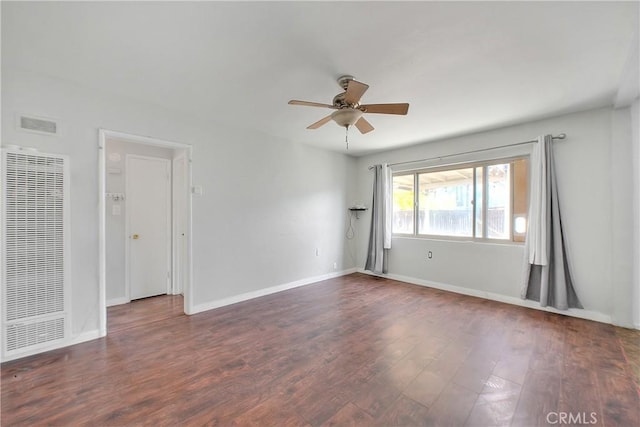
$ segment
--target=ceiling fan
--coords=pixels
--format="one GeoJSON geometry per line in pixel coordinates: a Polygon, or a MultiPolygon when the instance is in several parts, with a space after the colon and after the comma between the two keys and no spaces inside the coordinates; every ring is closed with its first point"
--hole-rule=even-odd
{"type": "Polygon", "coordinates": [[[360,99],[369,87],[368,85],[354,80],[354,77],[349,75],[340,76],[337,81],[339,85],[344,91],[336,95],[333,99],[332,104],[327,104],[296,100],[290,100],[288,104],[293,105],[297,105],[328,108],[335,110],[333,113],[310,125],[306,129],[316,129],[333,120],[339,125],[345,127],[348,132],[349,127],[355,125],[363,135],[375,129],[363,116],[364,113],[406,115],[409,107],[409,103],[373,104],[360,104],[360,99]]]}

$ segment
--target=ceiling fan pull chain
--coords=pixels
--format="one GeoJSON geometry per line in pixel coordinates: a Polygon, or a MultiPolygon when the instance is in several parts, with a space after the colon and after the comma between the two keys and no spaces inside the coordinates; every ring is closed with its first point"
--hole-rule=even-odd
{"type": "Polygon", "coordinates": [[[349,147],[348,138],[348,134],[349,126],[345,126],[346,131],[345,132],[345,138],[346,148],[348,151],[349,147]]]}

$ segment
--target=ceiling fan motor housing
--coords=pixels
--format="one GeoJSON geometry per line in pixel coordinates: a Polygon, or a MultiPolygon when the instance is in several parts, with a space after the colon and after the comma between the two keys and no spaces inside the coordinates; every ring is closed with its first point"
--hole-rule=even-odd
{"type": "Polygon", "coordinates": [[[355,107],[355,105],[351,106],[346,102],[345,98],[346,92],[341,92],[334,97],[332,103],[334,107],[339,108],[344,108],[355,107]]]}
{"type": "Polygon", "coordinates": [[[344,91],[339,93],[333,98],[333,105],[337,108],[358,108],[359,103],[351,105],[345,100],[346,94],[350,81],[354,80],[354,76],[348,75],[343,75],[337,79],[337,83],[344,91]]]}

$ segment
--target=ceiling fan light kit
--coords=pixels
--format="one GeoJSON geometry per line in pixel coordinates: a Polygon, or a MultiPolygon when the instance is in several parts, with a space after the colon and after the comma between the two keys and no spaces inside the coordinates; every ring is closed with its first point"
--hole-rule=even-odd
{"type": "Polygon", "coordinates": [[[339,125],[345,127],[352,126],[361,118],[364,113],[362,110],[356,109],[343,108],[336,111],[331,114],[331,118],[339,125]]]}
{"type": "Polygon", "coordinates": [[[348,128],[355,125],[363,135],[374,130],[374,128],[363,116],[364,113],[407,115],[409,104],[407,103],[360,105],[360,99],[370,86],[354,80],[354,77],[350,75],[345,75],[338,78],[338,85],[344,90],[333,98],[332,104],[325,104],[314,102],[295,100],[288,101],[290,105],[297,105],[327,108],[336,110],[331,114],[308,126],[307,129],[317,129],[332,120],[340,126],[345,127],[347,132],[345,139],[348,148],[348,128]]]}

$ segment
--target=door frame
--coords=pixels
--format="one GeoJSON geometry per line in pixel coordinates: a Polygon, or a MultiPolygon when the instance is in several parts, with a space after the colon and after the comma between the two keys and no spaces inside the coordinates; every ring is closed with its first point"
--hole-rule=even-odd
{"type": "MultiPolygon", "coordinates": [[[[184,285],[183,281],[185,268],[184,261],[182,267],[179,267],[179,252],[185,252],[180,246],[184,244],[185,232],[183,236],[179,235],[180,231],[179,228],[186,228],[186,218],[180,218],[184,224],[179,224],[178,220],[180,216],[185,217],[185,211],[179,216],[178,196],[175,195],[181,192],[183,196],[189,192],[186,180],[186,175],[188,160],[187,152],[183,151],[174,156],[171,162],[172,178],[171,183],[172,205],[171,203],[172,239],[173,244],[172,249],[171,270],[172,272],[170,293],[175,295],[183,292],[184,285]],[[184,166],[182,177],[175,173],[177,161],[183,162],[184,166]],[[177,271],[180,271],[180,276],[177,271]]],[[[187,205],[187,199],[184,197],[184,204],[187,205]]],[[[182,253],[183,261],[186,253],[182,253]]]]}
{"type": "MultiPolygon", "coordinates": [[[[193,273],[192,244],[192,167],[193,150],[192,145],[150,137],[99,128],[98,133],[98,236],[99,241],[98,256],[99,278],[99,336],[107,336],[106,277],[106,158],[105,151],[107,139],[116,139],[135,143],[175,149],[183,149],[187,157],[185,174],[186,178],[186,184],[184,189],[186,198],[185,215],[186,247],[184,277],[183,282],[184,312],[189,315],[194,313],[192,281],[193,273]]],[[[172,258],[175,252],[172,249],[172,258]]]]}
{"type": "MultiPolygon", "coordinates": [[[[166,265],[168,270],[168,274],[166,278],[166,295],[172,294],[173,270],[175,262],[175,243],[173,240],[173,207],[172,184],[173,180],[172,171],[172,159],[133,154],[125,154],[126,173],[125,178],[125,193],[128,197],[130,193],[129,189],[130,183],[130,159],[137,159],[159,161],[165,164],[165,170],[169,175],[166,184],[166,190],[168,194],[167,202],[165,207],[167,216],[167,220],[165,226],[168,230],[167,236],[166,257],[166,265]]],[[[131,250],[131,210],[128,205],[125,212],[125,298],[131,303],[131,280],[130,276],[131,270],[130,260],[131,250]]]]}

